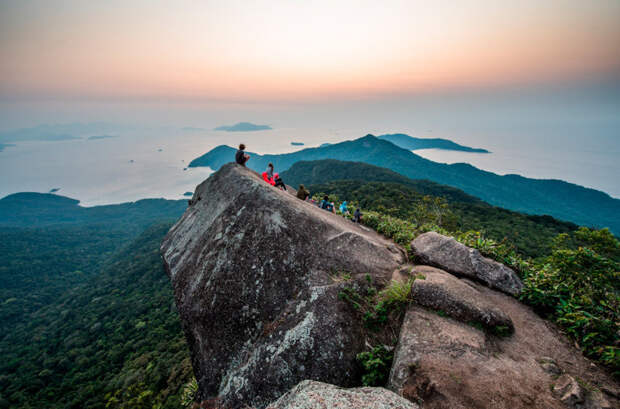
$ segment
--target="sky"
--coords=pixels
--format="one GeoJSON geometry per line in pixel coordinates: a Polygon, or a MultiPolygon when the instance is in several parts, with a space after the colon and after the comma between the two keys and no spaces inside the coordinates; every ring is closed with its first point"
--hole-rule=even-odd
{"type": "MultiPolygon", "coordinates": [[[[291,140],[336,141],[365,135],[401,132],[420,137],[439,137],[497,152],[477,162],[473,156],[454,158],[497,173],[513,172],[527,176],[558,178],[620,194],[617,180],[620,146],[620,0],[371,0],[105,0],[0,0],[0,133],[44,124],[113,123],[118,135],[134,132],[145,138],[157,135],[181,143],[177,130],[188,126],[207,130],[244,121],[273,126],[273,137],[287,147],[291,140]]],[[[26,161],[16,156],[36,148],[25,144],[4,149],[0,160],[26,161]]],[[[78,153],[60,149],[52,160],[60,167],[78,153]]],[[[206,135],[195,151],[208,151],[220,136],[206,135]]],[[[258,136],[243,135],[256,151],[268,148],[258,136]]],[[[111,138],[100,143],[123,144],[122,138],[111,138]]],[[[48,145],[40,145],[36,154],[46,156],[48,145]]],[[[242,135],[229,136],[233,146],[242,135]]]]}
{"type": "Polygon", "coordinates": [[[368,99],[521,86],[539,86],[568,82],[594,82],[620,78],[620,0],[525,0],[514,2],[491,0],[407,1],[283,1],[210,1],[110,0],[103,2],[55,0],[2,0],[0,6],[0,101],[78,100],[205,101],[224,103],[265,103],[368,99]]]}

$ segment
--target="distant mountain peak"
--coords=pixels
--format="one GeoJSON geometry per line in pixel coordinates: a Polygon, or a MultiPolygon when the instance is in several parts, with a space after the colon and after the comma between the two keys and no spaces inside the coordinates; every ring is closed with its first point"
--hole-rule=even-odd
{"type": "Polygon", "coordinates": [[[400,133],[394,134],[387,134],[377,137],[390,142],[405,149],[411,150],[428,149],[436,149],[449,150],[473,153],[490,153],[488,150],[480,148],[474,148],[458,144],[448,139],[436,138],[421,138],[413,137],[409,135],[400,133]]]}

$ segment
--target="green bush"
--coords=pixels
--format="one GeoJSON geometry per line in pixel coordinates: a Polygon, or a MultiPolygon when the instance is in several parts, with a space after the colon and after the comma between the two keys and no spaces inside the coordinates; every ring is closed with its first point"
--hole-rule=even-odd
{"type": "MultiPolygon", "coordinates": [[[[582,227],[569,234],[559,234],[548,243],[551,253],[535,260],[522,258],[512,243],[506,240],[498,242],[487,238],[479,231],[457,232],[452,234],[459,242],[477,249],[484,255],[512,267],[524,279],[524,288],[520,296],[522,301],[534,307],[542,314],[558,323],[571,338],[578,342],[584,354],[610,367],[616,376],[620,376],[620,349],[617,343],[620,319],[620,243],[607,229],[595,230],[582,227]]],[[[440,227],[431,225],[418,226],[411,222],[376,212],[366,212],[363,223],[410,250],[409,243],[418,235],[426,231],[433,230],[443,234],[450,234],[440,227]]],[[[380,325],[384,318],[384,305],[380,300],[373,310],[367,311],[365,319],[372,326],[380,325]]]]}
{"type": "Polygon", "coordinates": [[[370,351],[359,353],[356,358],[362,364],[365,373],[362,377],[362,384],[365,386],[384,386],[387,382],[393,358],[393,351],[382,345],[380,345],[375,347],[370,351]]]}
{"type": "Polygon", "coordinates": [[[612,368],[616,375],[620,377],[620,357],[619,348],[615,343],[618,336],[620,317],[620,263],[611,258],[617,254],[619,243],[607,230],[592,230],[581,227],[572,238],[562,234],[555,239],[552,253],[539,268],[532,270],[525,278],[521,299],[551,317],[573,338],[578,342],[585,355],[599,360],[612,368]],[[586,245],[575,248],[571,246],[575,243],[586,245]]]}

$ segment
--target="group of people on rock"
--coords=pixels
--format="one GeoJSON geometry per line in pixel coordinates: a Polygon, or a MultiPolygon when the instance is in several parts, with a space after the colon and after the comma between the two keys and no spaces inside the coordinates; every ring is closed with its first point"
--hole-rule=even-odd
{"type": "Polygon", "coordinates": [[[269,163],[266,170],[262,174],[263,179],[269,184],[276,187],[280,188],[282,190],[287,190],[285,185],[283,181],[280,177],[278,173],[274,173],[274,167],[272,163],[269,163]]]}
{"type": "MultiPolygon", "coordinates": [[[[330,202],[328,195],[325,195],[323,199],[319,202],[310,198],[310,193],[303,184],[300,184],[296,197],[304,201],[309,201],[322,209],[335,213],[335,206],[334,202],[330,202]]],[[[266,170],[262,173],[263,181],[282,190],[287,190],[285,185],[279,174],[274,172],[274,165],[269,163],[266,170]]],[[[246,162],[250,159],[250,155],[245,153],[245,144],[240,144],[235,156],[235,162],[245,167],[246,162]]],[[[351,220],[356,223],[360,223],[362,215],[360,208],[357,207],[351,220]]],[[[350,216],[346,200],[340,206],[339,211],[345,217],[350,216]]]]}
{"type": "MultiPolygon", "coordinates": [[[[274,167],[272,163],[269,163],[266,170],[262,174],[263,179],[269,184],[276,187],[280,188],[282,190],[286,190],[286,186],[281,178],[280,178],[278,173],[274,173],[274,167]]],[[[240,144],[235,156],[235,162],[245,167],[246,162],[250,159],[250,155],[246,154],[245,151],[246,148],[244,144],[240,144]]]]}
{"type": "MultiPolygon", "coordinates": [[[[325,194],[323,198],[318,204],[318,206],[323,209],[336,214],[335,207],[335,203],[329,201],[329,196],[325,194]]],[[[340,213],[344,216],[342,217],[348,218],[351,214],[348,209],[347,201],[343,201],[339,207],[340,213]]],[[[351,219],[353,222],[360,223],[362,215],[361,211],[359,207],[357,207],[351,219]]],[[[300,185],[300,188],[304,186],[300,185]]]]}

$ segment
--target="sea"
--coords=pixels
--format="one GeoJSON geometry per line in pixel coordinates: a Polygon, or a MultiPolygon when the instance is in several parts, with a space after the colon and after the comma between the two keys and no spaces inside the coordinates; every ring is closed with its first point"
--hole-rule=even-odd
{"type": "Polygon", "coordinates": [[[210,104],[132,103],[81,103],[77,105],[6,103],[0,105],[0,142],[3,131],[46,123],[95,123],[93,126],[71,126],[67,129],[82,129],[81,139],[53,141],[18,141],[0,151],[0,198],[15,192],[51,192],[80,200],[83,207],[134,201],[145,198],[181,199],[212,173],[210,168],[188,168],[191,160],[222,144],[235,147],[244,142],[248,151],[260,153],[283,153],[357,138],[370,134],[404,133],[416,137],[445,138],[466,146],[488,149],[491,153],[484,154],[432,149],[414,151],[421,156],[440,163],[468,163],[481,169],[499,174],[518,174],[530,178],[562,180],[602,191],[620,199],[620,82],[613,86],[600,86],[581,89],[565,88],[551,92],[517,90],[510,94],[477,94],[398,98],[391,96],[381,100],[368,100],[275,105],[259,104],[229,105],[216,102],[210,104]],[[216,127],[243,121],[270,125],[273,129],[249,132],[215,131],[216,127]],[[88,139],[101,133],[112,137],[88,139]],[[304,146],[293,146],[290,142],[301,142],[304,146]],[[101,130],[97,129],[99,123],[105,123],[101,130]]]}
{"type": "MultiPolygon", "coordinates": [[[[224,143],[234,147],[245,142],[248,151],[260,153],[285,153],[326,143],[335,143],[360,137],[370,133],[383,134],[382,130],[355,129],[313,129],[289,128],[250,132],[231,132],[207,130],[168,129],[132,131],[100,139],[76,139],[50,142],[42,141],[17,142],[0,152],[0,197],[22,191],[51,192],[80,200],[82,206],[90,206],[134,201],[145,198],[181,199],[212,173],[210,168],[188,168],[189,161],[224,143]],[[293,146],[290,142],[302,142],[305,146],[293,146]]],[[[428,129],[420,135],[412,130],[399,130],[416,136],[431,137],[445,137],[465,145],[487,149],[492,153],[485,154],[433,149],[418,150],[414,153],[436,162],[447,163],[463,162],[497,174],[518,174],[531,178],[560,179],[605,192],[620,199],[620,146],[616,140],[564,139],[555,143],[549,140],[521,135],[516,143],[513,137],[482,137],[445,135],[428,129]]]]}

